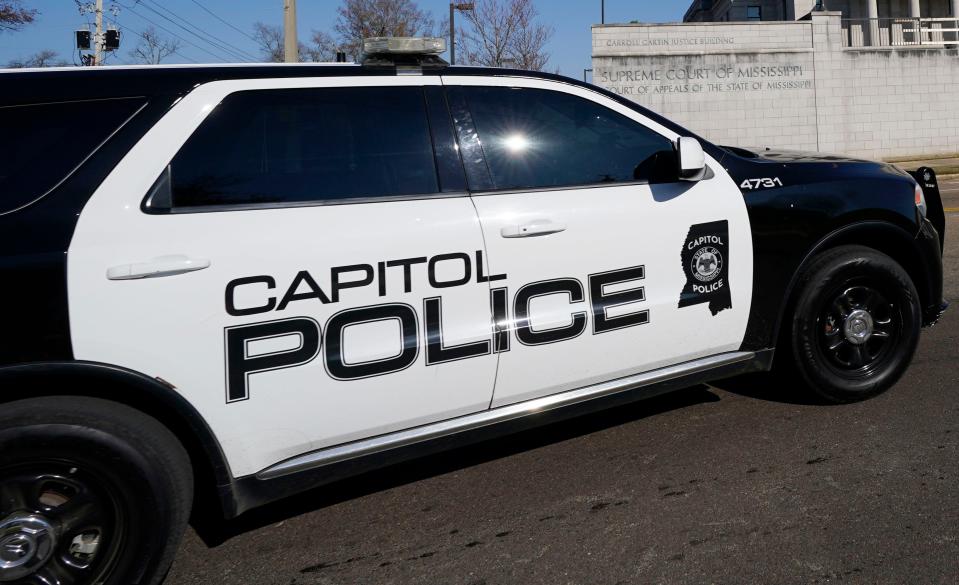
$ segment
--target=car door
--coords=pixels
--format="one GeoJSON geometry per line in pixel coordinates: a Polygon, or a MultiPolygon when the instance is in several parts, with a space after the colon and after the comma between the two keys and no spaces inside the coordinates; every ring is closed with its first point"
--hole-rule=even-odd
{"type": "Polygon", "coordinates": [[[752,251],[750,230],[744,202],[738,188],[716,161],[707,157],[709,172],[702,182],[679,182],[674,145],[679,136],[622,104],[582,87],[540,79],[444,77],[488,251],[489,271],[499,279],[493,282],[500,362],[492,406],[499,406],[737,350],[743,341],[751,301],[752,251]]]}
{"type": "Polygon", "coordinates": [[[116,364],[166,381],[198,408],[220,441],[235,476],[247,475],[297,454],[489,408],[497,361],[491,350],[489,284],[482,278],[484,243],[458,158],[452,166],[453,132],[436,77],[356,77],[217,81],[197,87],[152,128],[103,183],[82,212],[69,252],[70,322],[76,358],[116,364]],[[428,111],[442,113],[430,125],[428,111]]]}

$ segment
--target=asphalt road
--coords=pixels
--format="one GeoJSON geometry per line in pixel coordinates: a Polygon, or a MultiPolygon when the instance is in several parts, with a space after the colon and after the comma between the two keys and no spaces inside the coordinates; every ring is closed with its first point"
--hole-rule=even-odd
{"type": "MultiPolygon", "coordinates": [[[[390,469],[271,508],[229,526],[236,535],[210,549],[192,531],[186,536],[167,584],[427,584],[431,585],[689,583],[959,583],[959,408],[956,365],[959,354],[959,311],[953,309],[937,327],[924,331],[918,354],[904,379],[889,392],[866,403],[826,407],[760,377],[692,388],[676,394],[390,469]]],[[[959,299],[959,212],[948,218],[946,298],[959,299]]],[[[959,184],[947,196],[947,207],[959,207],[959,184]]]]}
{"type": "Polygon", "coordinates": [[[940,190],[943,200],[943,204],[946,209],[959,211],[959,175],[950,176],[940,180],[940,190]]]}

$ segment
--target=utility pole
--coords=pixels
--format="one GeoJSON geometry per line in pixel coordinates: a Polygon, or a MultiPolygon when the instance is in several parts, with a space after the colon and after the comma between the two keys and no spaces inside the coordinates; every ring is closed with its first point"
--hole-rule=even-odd
{"type": "Polygon", "coordinates": [[[455,11],[463,11],[474,10],[475,6],[474,2],[464,3],[460,3],[450,2],[450,65],[456,65],[455,52],[455,11]]]}
{"type": "Polygon", "coordinates": [[[601,0],[601,24],[605,24],[605,0],[601,0]]]}
{"type": "Polygon", "coordinates": [[[298,54],[298,48],[296,16],[296,0],[284,0],[284,61],[288,63],[295,63],[299,61],[298,54]]]}
{"type": "Polygon", "coordinates": [[[103,22],[103,0],[96,0],[95,9],[95,16],[96,30],[94,40],[95,51],[94,62],[95,67],[102,65],[104,50],[104,36],[102,28],[103,22]]]}
{"type": "Polygon", "coordinates": [[[450,31],[450,61],[451,65],[455,65],[455,14],[456,10],[453,2],[450,2],[449,9],[450,13],[449,17],[450,31]]]}

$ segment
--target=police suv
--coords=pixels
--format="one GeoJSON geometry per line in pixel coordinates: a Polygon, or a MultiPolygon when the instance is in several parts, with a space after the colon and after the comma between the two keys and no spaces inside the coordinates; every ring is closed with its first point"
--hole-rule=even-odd
{"type": "Polygon", "coordinates": [[[911,175],[889,165],[832,157],[715,146],[650,111],[597,87],[554,75],[513,70],[449,67],[437,57],[444,45],[436,39],[373,39],[363,65],[203,66],[0,72],[0,304],[0,583],[158,583],[166,572],[190,515],[232,517],[266,503],[361,471],[485,437],[731,375],[768,370],[776,361],[827,401],[848,402],[872,397],[893,385],[910,363],[921,329],[942,313],[942,206],[931,170],[911,175]]]}

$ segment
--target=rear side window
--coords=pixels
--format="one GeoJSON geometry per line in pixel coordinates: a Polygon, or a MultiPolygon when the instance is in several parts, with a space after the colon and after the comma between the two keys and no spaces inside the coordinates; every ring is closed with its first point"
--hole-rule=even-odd
{"type": "Polygon", "coordinates": [[[0,143],[0,213],[6,213],[24,206],[44,196],[67,178],[143,105],[143,99],[132,98],[0,107],[0,126],[4,136],[0,143]]]}
{"type": "Polygon", "coordinates": [[[231,95],[216,107],[173,159],[167,174],[174,208],[292,203],[431,194],[439,192],[434,158],[422,87],[385,88],[381,87],[243,91],[231,95]]]}
{"type": "Polygon", "coordinates": [[[481,142],[495,189],[529,189],[640,181],[661,182],[657,172],[670,157],[675,157],[671,140],[614,111],[589,100],[565,93],[539,89],[496,87],[467,87],[466,93],[475,126],[481,142]]]}

